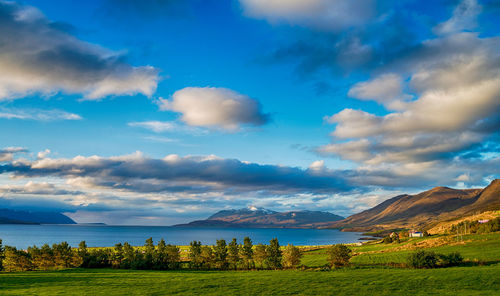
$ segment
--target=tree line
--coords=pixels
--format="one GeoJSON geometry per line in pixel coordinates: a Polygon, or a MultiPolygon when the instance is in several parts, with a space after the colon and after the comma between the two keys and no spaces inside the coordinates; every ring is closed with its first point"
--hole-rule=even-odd
{"type": "Polygon", "coordinates": [[[469,233],[473,234],[476,233],[480,234],[500,231],[500,217],[490,220],[482,223],[476,220],[474,221],[463,221],[450,227],[450,234],[469,233]]]}
{"type": "MultiPolygon", "coordinates": [[[[73,248],[66,242],[50,245],[46,244],[41,247],[33,246],[24,251],[10,246],[3,246],[0,238],[0,270],[11,271],[44,270],[79,267],[86,268],[104,268],[166,270],[188,269],[197,270],[242,270],[265,269],[292,269],[300,266],[302,255],[302,251],[291,243],[284,247],[280,246],[278,239],[271,239],[268,245],[260,244],[254,245],[249,237],[245,237],[241,245],[235,237],[228,243],[223,239],[217,240],[215,245],[202,245],[200,241],[192,241],[189,246],[189,251],[186,258],[181,258],[181,251],[178,246],[167,244],[163,238],[155,245],[152,238],[147,239],[143,247],[134,247],[127,243],[119,243],[110,248],[88,248],[86,242],[82,241],[77,248],[73,248]]],[[[345,245],[335,245],[328,249],[328,260],[332,266],[341,266],[347,264],[351,256],[351,250],[345,245]]]]}

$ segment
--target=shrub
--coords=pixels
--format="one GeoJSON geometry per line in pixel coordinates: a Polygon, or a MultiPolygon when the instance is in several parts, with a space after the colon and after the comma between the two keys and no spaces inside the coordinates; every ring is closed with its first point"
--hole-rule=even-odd
{"type": "Polygon", "coordinates": [[[349,261],[352,256],[352,250],[346,246],[342,244],[332,245],[327,251],[328,259],[328,261],[332,267],[337,267],[346,265],[349,261]]]}
{"type": "Polygon", "coordinates": [[[438,255],[439,259],[438,265],[443,267],[452,266],[456,266],[460,265],[463,261],[463,257],[460,253],[456,252],[454,252],[447,255],[443,254],[440,254],[438,255]]]}
{"type": "Polygon", "coordinates": [[[297,247],[292,245],[293,244],[288,244],[283,253],[283,266],[286,268],[294,268],[300,264],[301,260],[302,254],[301,250],[297,247]]]}
{"type": "Polygon", "coordinates": [[[393,242],[393,239],[389,236],[388,236],[384,238],[382,242],[386,244],[389,244],[393,242]]]}
{"type": "Polygon", "coordinates": [[[407,265],[412,268],[433,268],[437,267],[438,259],[439,259],[437,254],[431,251],[429,251],[419,250],[409,255],[407,259],[407,265]]]}

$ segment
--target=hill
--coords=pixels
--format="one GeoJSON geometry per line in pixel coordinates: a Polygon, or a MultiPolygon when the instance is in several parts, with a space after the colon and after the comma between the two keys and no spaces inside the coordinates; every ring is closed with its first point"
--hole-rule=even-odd
{"type": "Polygon", "coordinates": [[[430,227],[439,222],[456,219],[462,216],[487,211],[500,209],[500,178],[492,182],[485,189],[454,189],[446,187],[437,187],[421,193],[413,195],[400,195],[385,201],[373,208],[351,216],[343,220],[331,224],[330,227],[343,228],[344,230],[367,231],[398,228],[423,228],[430,227]]]}
{"type": "Polygon", "coordinates": [[[194,221],[187,224],[174,225],[176,226],[193,227],[222,227],[261,228],[314,228],[329,223],[343,219],[343,217],[328,212],[316,211],[299,211],[279,212],[251,207],[251,208],[232,210],[223,210],[216,213],[205,220],[194,221]]]}
{"type": "Polygon", "coordinates": [[[56,212],[41,212],[25,211],[21,211],[6,209],[0,209],[0,224],[76,224],[76,222],[71,219],[63,214],[56,212]]]}

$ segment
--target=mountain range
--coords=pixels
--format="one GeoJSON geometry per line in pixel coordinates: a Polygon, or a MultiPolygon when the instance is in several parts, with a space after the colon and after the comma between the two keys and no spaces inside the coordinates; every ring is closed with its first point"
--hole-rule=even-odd
{"type": "Polygon", "coordinates": [[[413,195],[400,195],[387,200],[376,206],[370,209],[351,216],[343,220],[332,223],[328,227],[337,228],[341,228],[345,230],[362,231],[402,228],[428,228],[439,222],[456,219],[465,216],[493,210],[500,210],[500,179],[492,181],[485,189],[454,189],[446,187],[437,187],[421,193],[413,195]]]}
{"type": "Polygon", "coordinates": [[[0,209],[0,224],[77,224],[72,219],[61,213],[55,212],[46,212],[22,211],[7,209],[0,209]]]}
{"type": "MultiPolygon", "coordinates": [[[[286,228],[338,228],[344,231],[373,231],[399,228],[428,229],[439,223],[453,220],[489,211],[500,211],[500,179],[492,181],[487,187],[480,189],[456,189],[445,187],[438,187],[416,194],[404,194],[389,199],[372,208],[345,218],[329,212],[319,211],[300,211],[278,212],[261,208],[252,207],[241,209],[223,210],[216,213],[204,220],[199,220],[175,226],[195,227],[286,228]]],[[[77,224],[72,219],[59,212],[44,212],[22,211],[7,209],[0,209],[0,224],[77,224]]]]}
{"type": "Polygon", "coordinates": [[[187,224],[180,224],[175,226],[192,227],[228,227],[251,228],[314,228],[324,224],[345,219],[342,217],[328,212],[316,211],[300,211],[278,212],[259,208],[251,207],[242,209],[223,210],[218,212],[204,220],[199,220],[191,222],[187,224]]]}
{"type": "Polygon", "coordinates": [[[204,220],[199,220],[175,226],[198,227],[246,227],[269,228],[275,227],[288,228],[338,228],[344,231],[371,231],[401,228],[418,229],[429,228],[438,223],[488,211],[500,210],[500,179],[492,181],[485,189],[456,189],[445,187],[438,187],[416,194],[404,194],[389,199],[372,208],[345,218],[328,212],[314,211],[301,211],[279,212],[253,207],[235,210],[222,210],[204,220]]]}

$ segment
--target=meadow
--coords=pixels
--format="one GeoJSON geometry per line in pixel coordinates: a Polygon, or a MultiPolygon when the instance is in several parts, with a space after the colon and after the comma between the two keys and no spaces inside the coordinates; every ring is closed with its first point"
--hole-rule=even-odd
{"type": "Polygon", "coordinates": [[[0,295],[7,295],[200,295],[355,295],[409,295],[497,295],[500,288],[500,233],[463,236],[463,241],[456,241],[456,237],[446,236],[437,236],[407,240],[400,243],[384,244],[372,242],[360,246],[352,245],[351,247],[355,255],[351,260],[351,266],[332,270],[326,268],[326,251],[320,247],[305,251],[302,260],[302,269],[290,270],[222,271],[168,271],[97,269],[86,269],[80,268],[52,271],[41,271],[6,273],[0,274],[0,295]],[[432,269],[409,269],[402,266],[408,254],[417,248],[424,248],[441,253],[460,252],[465,260],[464,266],[432,269]]]}

